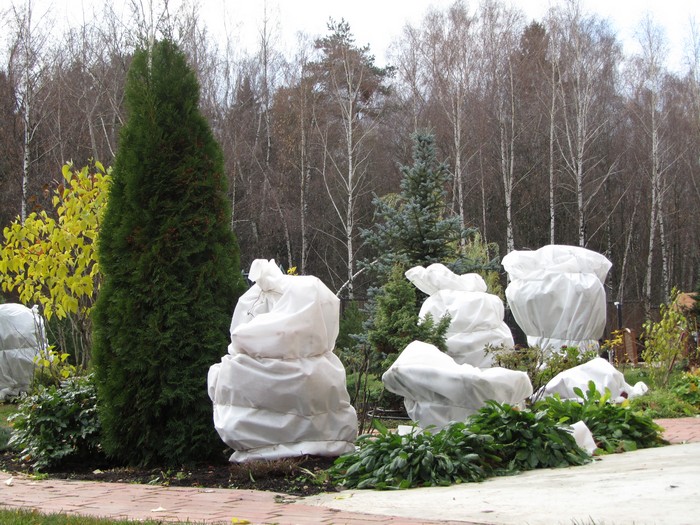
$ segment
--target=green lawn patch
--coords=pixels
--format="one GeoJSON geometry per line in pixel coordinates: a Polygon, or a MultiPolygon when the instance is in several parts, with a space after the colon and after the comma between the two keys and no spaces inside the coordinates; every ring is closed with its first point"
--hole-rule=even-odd
{"type": "MultiPolygon", "coordinates": [[[[25,510],[18,510],[0,509],[0,522],[4,525],[108,525],[112,524],[127,525],[162,525],[162,521],[154,520],[141,521],[131,520],[118,520],[80,516],[71,516],[63,514],[43,514],[35,511],[25,510]]],[[[197,525],[198,522],[185,521],[180,523],[180,525],[197,525]]]]}

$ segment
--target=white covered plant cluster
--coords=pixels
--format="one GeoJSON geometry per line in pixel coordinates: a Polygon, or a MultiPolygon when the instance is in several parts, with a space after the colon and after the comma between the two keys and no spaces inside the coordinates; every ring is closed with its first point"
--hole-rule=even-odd
{"type": "MultiPolygon", "coordinates": [[[[234,450],[231,462],[309,455],[337,456],[354,450],[358,419],[347,394],[344,366],[333,352],[339,329],[339,300],[318,278],[285,275],[273,260],[255,260],[248,275],[255,284],[240,298],[233,314],[228,354],[210,368],[207,387],[213,404],[215,427],[224,442],[234,450]]],[[[428,296],[420,309],[420,319],[430,315],[437,320],[448,314],[451,322],[446,334],[447,352],[421,341],[411,342],[382,376],[385,388],[403,397],[408,414],[419,427],[443,428],[452,421],[463,421],[491,400],[517,406],[533,395],[533,387],[526,373],[493,366],[487,347],[514,347],[512,335],[504,320],[504,304],[498,296],[488,293],[484,280],[477,274],[456,275],[442,264],[410,268],[405,277],[428,296]]],[[[533,252],[511,252],[502,260],[511,281],[505,293],[515,319],[528,337],[528,342],[554,353],[563,345],[596,348],[605,328],[605,295],[603,284],[611,263],[603,256],[582,248],[552,245],[533,252]]],[[[586,391],[591,380],[602,394],[608,388],[613,398],[643,394],[646,385],[627,386],[621,373],[606,361],[598,358],[557,375],[537,394],[576,398],[575,389],[586,391]]]]}
{"type": "Polygon", "coordinates": [[[37,305],[29,308],[21,304],[9,303],[0,305],[0,402],[28,391],[33,380],[36,360],[46,348],[46,338],[43,317],[39,314],[37,305]]]}
{"type": "Polygon", "coordinates": [[[513,338],[504,320],[504,304],[498,296],[487,293],[487,285],[479,274],[456,275],[443,265],[436,262],[426,268],[415,267],[408,270],[405,275],[416,287],[428,295],[418,315],[422,318],[430,314],[435,320],[449,314],[451,322],[446,334],[447,354],[443,353],[435,346],[419,341],[410,343],[381,378],[387,389],[403,397],[408,414],[421,427],[433,426],[441,429],[451,421],[462,421],[479,410],[488,399],[513,404],[520,403],[534,392],[526,373],[491,366],[491,357],[484,351],[487,345],[514,347],[513,338]]]}
{"type": "MultiPolygon", "coordinates": [[[[475,413],[490,400],[517,406],[533,395],[533,387],[526,373],[493,366],[485,347],[514,347],[510,331],[503,321],[504,311],[503,303],[497,296],[487,293],[484,281],[476,274],[456,275],[438,263],[426,268],[418,267],[406,271],[406,277],[429,296],[422,306],[420,316],[431,314],[435,319],[448,314],[452,320],[447,335],[448,353],[444,354],[433,346],[420,342],[411,343],[384,374],[382,378],[387,389],[402,396],[409,415],[421,427],[443,428],[451,421],[460,421],[475,413]]],[[[603,284],[611,264],[604,256],[581,247],[551,245],[535,251],[514,251],[504,257],[503,264],[510,276],[506,296],[516,321],[527,335],[529,344],[539,346],[549,355],[565,346],[596,350],[605,328],[606,301],[603,284]]],[[[647,388],[642,382],[633,387],[625,383],[624,376],[604,359],[596,358],[589,362],[558,374],[538,393],[538,397],[557,394],[564,399],[577,399],[576,390],[586,391],[591,380],[602,394],[607,388],[615,400],[642,394],[647,388]]]]}

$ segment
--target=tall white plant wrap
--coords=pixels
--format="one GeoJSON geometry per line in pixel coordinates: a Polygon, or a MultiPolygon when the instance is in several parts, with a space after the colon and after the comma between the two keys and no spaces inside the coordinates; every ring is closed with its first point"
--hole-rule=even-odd
{"type": "Polygon", "coordinates": [[[318,279],[311,276],[291,276],[284,274],[274,262],[258,259],[250,266],[249,279],[255,283],[239,300],[233,314],[231,326],[231,342],[221,362],[211,366],[208,376],[208,393],[213,403],[215,428],[224,442],[234,450],[231,461],[240,462],[257,459],[272,459],[305,455],[337,456],[353,450],[357,432],[357,415],[349,400],[344,367],[333,351],[339,328],[339,299],[318,279]]]}

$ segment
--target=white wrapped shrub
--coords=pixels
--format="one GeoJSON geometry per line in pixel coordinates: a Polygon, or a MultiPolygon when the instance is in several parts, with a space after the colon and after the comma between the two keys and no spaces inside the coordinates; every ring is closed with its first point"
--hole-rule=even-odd
{"type": "Polygon", "coordinates": [[[357,431],[357,416],[349,401],[344,367],[333,351],[339,328],[339,299],[318,279],[311,276],[291,276],[283,274],[273,260],[255,260],[248,275],[255,283],[240,299],[233,313],[228,354],[209,369],[208,392],[213,403],[215,428],[224,442],[234,450],[231,461],[240,462],[257,459],[272,459],[305,455],[337,456],[353,450],[357,431]]]}

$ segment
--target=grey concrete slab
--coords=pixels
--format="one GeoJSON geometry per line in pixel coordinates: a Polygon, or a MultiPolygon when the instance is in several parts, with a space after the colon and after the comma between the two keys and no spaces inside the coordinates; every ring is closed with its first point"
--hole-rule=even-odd
{"type": "Polygon", "coordinates": [[[453,520],[494,525],[551,525],[556,524],[597,525],[650,524],[687,525],[700,523],[700,443],[690,443],[604,456],[585,466],[560,469],[542,469],[508,477],[492,478],[480,483],[471,483],[454,486],[391,491],[352,490],[303,498],[300,503],[343,510],[430,520],[453,520]]]}

